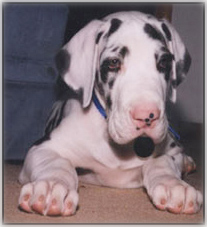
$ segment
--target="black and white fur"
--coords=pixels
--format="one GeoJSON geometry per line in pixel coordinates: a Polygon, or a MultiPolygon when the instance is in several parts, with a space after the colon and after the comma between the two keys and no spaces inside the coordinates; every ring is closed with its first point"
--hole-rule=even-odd
{"type": "Polygon", "coordinates": [[[154,17],[137,12],[122,12],[109,15],[102,20],[95,20],[91,22],[78,32],[63,48],[57,56],[57,66],[62,77],[69,87],[75,91],[80,100],[72,99],[57,102],[48,122],[45,138],[31,147],[28,153],[22,170],[19,179],[23,185],[19,199],[19,204],[22,209],[28,212],[35,212],[45,215],[59,215],[68,216],[75,213],[78,203],[78,180],[98,185],[120,188],[132,188],[145,187],[152,202],[158,209],[165,210],[176,213],[195,213],[199,211],[202,204],[202,194],[180,178],[183,171],[189,171],[195,167],[193,160],[182,152],[182,148],[176,144],[168,132],[168,123],[165,111],[165,105],[168,100],[176,101],[176,87],[184,78],[190,66],[190,57],[180,37],[172,26],[165,20],[158,20],[154,17]],[[132,109],[154,102],[159,112],[159,117],[155,122],[154,126],[140,128],[136,126],[136,122],[132,118],[132,109]],[[152,155],[146,158],[138,157],[133,150],[134,139],[141,136],[151,137],[156,146],[152,155]],[[103,118],[91,100],[93,91],[95,92],[101,104],[106,109],[107,119],[103,118]]]}

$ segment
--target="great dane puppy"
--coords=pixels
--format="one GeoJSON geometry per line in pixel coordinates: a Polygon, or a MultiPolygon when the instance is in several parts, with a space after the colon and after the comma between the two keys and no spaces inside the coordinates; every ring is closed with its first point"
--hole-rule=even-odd
{"type": "Polygon", "coordinates": [[[93,184],[119,188],[134,188],[145,187],[151,201],[159,210],[167,210],[174,213],[183,213],[190,214],[198,212],[202,204],[202,194],[180,178],[183,171],[188,172],[196,167],[191,158],[183,153],[181,148],[170,131],[165,110],[167,100],[176,101],[176,88],[184,78],[189,69],[191,61],[188,52],[176,30],[165,20],[158,20],[152,16],[137,12],[120,12],[108,16],[101,20],[95,20],[91,22],[78,32],[63,48],[56,57],[57,67],[66,84],[75,91],[79,99],[76,98],[57,102],[48,121],[45,137],[33,145],[28,153],[22,170],[19,179],[23,185],[19,199],[19,206],[25,211],[38,213],[44,215],[56,215],[69,216],[75,214],[78,203],[78,180],[93,184]]]}

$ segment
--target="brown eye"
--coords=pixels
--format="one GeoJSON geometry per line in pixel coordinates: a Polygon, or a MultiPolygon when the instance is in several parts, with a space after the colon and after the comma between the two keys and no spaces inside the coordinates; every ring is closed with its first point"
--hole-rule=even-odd
{"type": "Polygon", "coordinates": [[[111,70],[115,69],[119,69],[121,66],[121,61],[119,59],[115,58],[111,59],[109,59],[108,65],[109,69],[113,69],[111,70]]]}

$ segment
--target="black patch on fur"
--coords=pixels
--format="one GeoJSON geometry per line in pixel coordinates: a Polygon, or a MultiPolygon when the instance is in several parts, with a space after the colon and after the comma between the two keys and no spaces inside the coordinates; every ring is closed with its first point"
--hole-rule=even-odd
{"type": "Polygon", "coordinates": [[[172,148],[176,147],[176,143],[174,142],[173,141],[170,145],[171,149],[172,148]]]}
{"type": "Polygon", "coordinates": [[[106,102],[107,105],[109,109],[111,109],[112,103],[111,97],[109,96],[108,95],[106,102]]]}
{"type": "Polygon", "coordinates": [[[62,77],[59,76],[57,79],[55,86],[55,95],[56,93],[57,100],[61,100],[64,101],[62,100],[74,99],[78,100],[81,99],[81,95],[83,95],[79,93],[79,89],[78,91],[76,91],[71,87],[68,86],[65,82],[62,77]]]}
{"type": "Polygon", "coordinates": [[[183,72],[186,74],[189,70],[191,63],[191,58],[189,53],[187,49],[185,51],[184,59],[184,63],[183,72]]]}
{"type": "Polygon", "coordinates": [[[177,81],[178,80],[172,80],[172,82],[171,83],[173,88],[176,88],[178,86],[177,81]]]}
{"type": "Polygon", "coordinates": [[[103,85],[100,81],[99,75],[97,70],[96,72],[96,87],[97,87],[99,92],[101,96],[104,96],[105,92],[104,91],[103,85]]]}
{"type": "Polygon", "coordinates": [[[146,25],[145,23],[144,30],[148,35],[150,38],[161,41],[164,45],[166,45],[165,40],[162,34],[154,27],[148,23],[146,25]]]}
{"type": "Polygon", "coordinates": [[[57,54],[55,58],[56,66],[58,70],[60,75],[62,76],[68,71],[70,64],[70,55],[66,50],[62,49],[61,49],[57,54]]]}
{"type": "Polygon", "coordinates": [[[172,39],[171,33],[166,24],[164,23],[162,23],[162,28],[168,40],[171,41],[172,39]]]}
{"type": "Polygon", "coordinates": [[[98,71],[96,69],[95,77],[97,81],[98,79],[98,71]]]}
{"type": "Polygon", "coordinates": [[[98,90],[101,96],[104,96],[105,94],[104,89],[102,83],[99,83],[97,84],[98,90]]]}
{"type": "Polygon", "coordinates": [[[113,85],[114,85],[115,79],[111,79],[113,80],[110,80],[108,84],[110,89],[112,89],[113,85]]]}
{"type": "Polygon", "coordinates": [[[93,173],[93,171],[89,169],[86,169],[78,167],[76,169],[77,174],[80,175],[84,175],[88,174],[93,173]]]}
{"type": "Polygon", "coordinates": [[[156,66],[157,66],[157,70],[161,73],[164,73],[165,77],[165,80],[168,82],[169,81],[172,69],[172,62],[174,58],[174,56],[172,54],[166,53],[164,54],[159,58],[161,59],[158,59],[158,55],[156,54],[155,53],[155,58],[157,63],[156,66]]]}
{"type": "Polygon", "coordinates": [[[129,52],[129,51],[127,47],[124,47],[120,50],[120,54],[122,57],[123,59],[129,52]]]}
{"type": "Polygon", "coordinates": [[[98,44],[101,37],[103,33],[104,32],[99,32],[96,38],[96,39],[95,43],[98,44]]]}
{"type": "Polygon", "coordinates": [[[165,80],[168,82],[170,78],[170,72],[166,72],[168,73],[165,73],[165,80]]]}
{"type": "Polygon", "coordinates": [[[183,80],[184,79],[183,74],[187,74],[187,73],[189,70],[191,63],[191,58],[187,50],[188,49],[186,49],[184,57],[184,59],[177,62],[176,65],[176,71],[177,79],[176,83],[177,85],[175,86],[178,86],[183,80]]]}
{"type": "Polygon", "coordinates": [[[122,23],[122,21],[116,18],[115,18],[111,20],[111,26],[108,32],[107,37],[108,37],[116,31],[117,31],[120,26],[122,23]]]}
{"type": "Polygon", "coordinates": [[[119,47],[116,47],[112,49],[112,53],[113,52],[117,51],[119,47]]]}
{"type": "Polygon", "coordinates": [[[155,59],[157,64],[158,58],[158,54],[155,54],[155,59]]]}
{"type": "Polygon", "coordinates": [[[161,52],[168,53],[170,53],[169,49],[167,47],[163,46],[160,48],[161,52]]]}
{"type": "Polygon", "coordinates": [[[109,70],[107,65],[105,65],[107,64],[103,62],[102,67],[101,65],[100,73],[101,79],[105,84],[107,82],[108,78],[108,74],[109,70]]]}
{"type": "Polygon", "coordinates": [[[155,18],[151,15],[147,15],[147,18],[149,19],[153,19],[155,18]]]}

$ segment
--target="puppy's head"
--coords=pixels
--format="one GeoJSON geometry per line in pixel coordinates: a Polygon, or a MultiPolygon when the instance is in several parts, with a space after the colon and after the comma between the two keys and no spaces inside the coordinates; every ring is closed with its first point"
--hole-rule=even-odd
{"type": "Polygon", "coordinates": [[[190,57],[180,37],[173,27],[166,20],[157,20],[156,18],[137,12],[123,12],[110,15],[102,20],[95,20],[88,24],[73,37],[70,42],[66,44],[57,56],[57,65],[62,76],[66,83],[76,91],[83,90],[82,104],[84,109],[91,104],[92,93],[94,90],[103,106],[106,110],[109,134],[114,141],[120,144],[124,144],[140,136],[145,135],[153,139],[156,144],[162,141],[166,134],[168,125],[165,113],[165,103],[168,98],[174,102],[176,101],[176,88],[185,77],[190,65],[190,57]]]}

